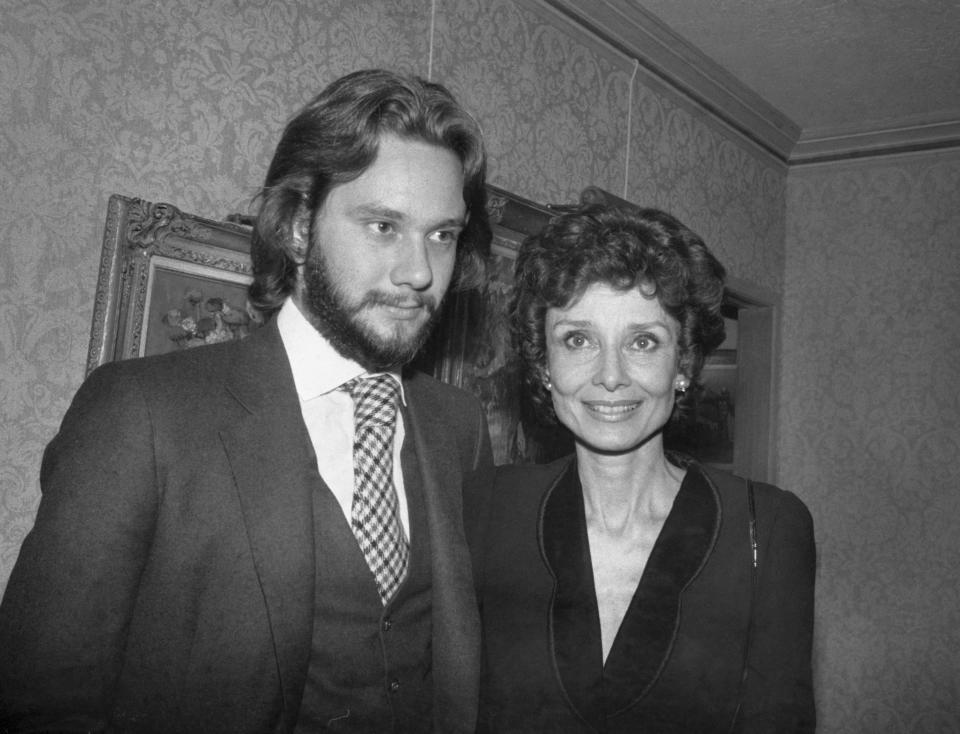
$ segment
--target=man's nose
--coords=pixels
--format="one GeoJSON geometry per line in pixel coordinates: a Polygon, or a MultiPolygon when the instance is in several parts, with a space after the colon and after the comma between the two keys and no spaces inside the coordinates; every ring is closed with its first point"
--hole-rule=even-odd
{"type": "Polygon", "coordinates": [[[397,260],[391,273],[391,280],[394,285],[407,286],[415,290],[423,290],[429,287],[433,280],[433,271],[426,242],[420,237],[412,238],[398,251],[397,260]]]}

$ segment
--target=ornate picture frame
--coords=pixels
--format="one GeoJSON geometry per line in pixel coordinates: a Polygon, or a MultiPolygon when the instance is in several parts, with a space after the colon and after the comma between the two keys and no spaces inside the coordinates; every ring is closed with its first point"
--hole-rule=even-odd
{"type": "Polygon", "coordinates": [[[114,194],[109,199],[87,361],[87,374],[104,362],[162,353],[213,341],[241,337],[261,321],[246,305],[246,288],[252,279],[249,254],[250,227],[214,221],[184,213],[168,203],[155,203],[114,194]]]}

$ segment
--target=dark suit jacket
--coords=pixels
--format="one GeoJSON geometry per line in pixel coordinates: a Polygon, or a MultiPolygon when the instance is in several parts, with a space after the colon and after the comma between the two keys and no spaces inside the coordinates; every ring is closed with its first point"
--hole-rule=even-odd
{"type": "MultiPolygon", "coordinates": [[[[42,498],[34,528],[25,540],[0,609],[0,728],[87,731],[288,732],[296,720],[308,665],[313,621],[315,556],[311,496],[321,481],[278,330],[272,323],[244,340],[155,358],[112,363],[95,371],[80,389],[44,457],[41,474],[42,498]]],[[[479,654],[478,623],[468,554],[462,527],[461,476],[492,461],[482,407],[465,393],[421,375],[404,379],[410,422],[406,435],[415,445],[422,473],[432,554],[434,730],[469,732],[475,719],[479,654]]]]}
{"type": "Polygon", "coordinates": [[[544,466],[499,467],[494,482],[488,477],[468,486],[465,500],[468,538],[473,550],[483,630],[480,732],[706,733],[732,731],[782,733],[814,730],[811,668],[815,556],[811,516],[796,496],[768,485],[754,484],[757,567],[753,575],[748,497],[744,480],[691,464],[606,661],[602,659],[599,622],[582,495],[575,462],[569,458],[544,466]]]}

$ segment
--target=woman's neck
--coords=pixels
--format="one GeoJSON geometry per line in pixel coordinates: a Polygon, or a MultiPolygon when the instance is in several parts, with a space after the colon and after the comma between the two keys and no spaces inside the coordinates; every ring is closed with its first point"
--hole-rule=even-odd
{"type": "Polygon", "coordinates": [[[584,497],[585,511],[588,522],[613,532],[624,530],[638,521],[645,523],[662,521],[669,512],[686,471],[669,463],[663,452],[661,442],[651,442],[629,453],[612,455],[600,454],[582,446],[577,446],[578,469],[584,497]]]}

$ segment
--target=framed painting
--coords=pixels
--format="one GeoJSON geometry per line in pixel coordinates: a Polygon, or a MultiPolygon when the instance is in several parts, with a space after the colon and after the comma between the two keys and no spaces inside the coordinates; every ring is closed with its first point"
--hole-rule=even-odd
{"type": "Polygon", "coordinates": [[[168,352],[218,341],[241,338],[262,323],[262,318],[247,302],[246,291],[251,279],[249,252],[250,228],[234,223],[214,221],[183,213],[173,205],[114,195],[109,199],[87,363],[87,373],[103,362],[168,352]]]}

